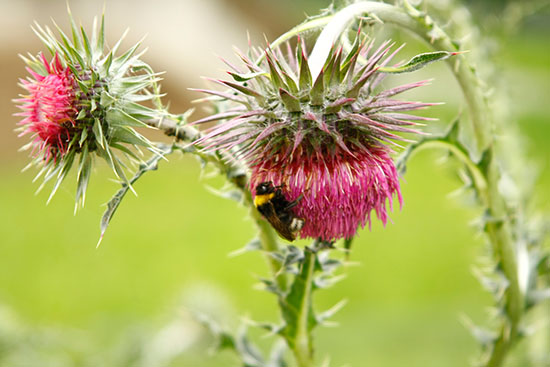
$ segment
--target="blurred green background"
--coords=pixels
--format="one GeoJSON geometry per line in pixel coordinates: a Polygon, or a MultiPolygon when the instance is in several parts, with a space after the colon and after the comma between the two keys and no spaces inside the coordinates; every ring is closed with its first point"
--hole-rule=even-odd
{"type": "MultiPolygon", "coordinates": [[[[44,50],[28,26],[35,20],[48,25],[52,16],[66,30],[65,1],[0,1],[1,86],[0,183],[0,366],[193,366],[237,366],[237,360],[231,353],[209,354],[212,338],[195,318],[196,313],[206,314],[228,329],[236,330],[244,319],[278,321],[274,296],[254,288],[258,278],[267,274],[264,259],[258,252],[231,258],[227,255],[245,244],[256,234],[244,208],[214,195],[207,188],[220,189],[223,180],[202,175],[195,159],[174,155],[155,172],[147,174],[136,185],[139,197],[128,195],[117,213],[100,248],[96,248],[103,205],[118,188],[106,166],[100,163],[91,181],[86,207],[73,216],[74,177],[69,177],[52,202],[46,207],[47,191],[33,196],[38,185],[31,182],[36,171],[20,172],[28,161],[27,153],[16,150],[27,141],[12,132],[18,119],[11,114],[18,112],[10,100],[23,91],[15,84],[26,72],[17,54],[44,50]]],[[[442,152],[424,151],[414,157],[401,184],[406,205],[392,214],[393,223],[360,232],[351,259],[359,265],[346,268],[346,279],[333,288],[316,294],[317,309],[325,309],[345,298],[349,304],[334,317],[339,327],[317,329],[314,336],[320,361],[330,354],[332,366],[466,366],[478,353],[478,345],[460,321],[464,316],[482,324],[492,301],[475,279],[472,271],[486,251],[483,238],[476,234],[474,221],[480,216],[478,208],[464,204],[464,196],[449,195],[461,186],[452,165],[441,165],[442,152]]],[[[184,112],[196,96],[185,89],[206,85],[200,76],[223,76],[223,65],[215,55],[231,58],[233,44],[245,50],[247,29],[256,44],[262,44],[264,33],[269,41],[326,5],[328,1],[189,0],[133,1],[105,2],[107,33],[112,43],[129,26],[128,47],[147,33],[145,58],[157,71],[166,70],[164,87],[172,112],[184,112]]],[[[498,31],[504,8],[513,15],[513,2],[472,3],[483,31],[492,35],[495,73],[499,81],[495,93],[509,95],[504,118],[517,122],[525,141],[523,154],[540,169],[531,209],[550,209],[550,128],[548,102],[550,98],[549,6],[542,3],[513,28],[498,31]]],[[[432,108],[429,113],[442,119],[429,128],[440,131],[462,107],[459,90],[442,63],[411,76],[415,80],[433,77],[432,85],[408,98],[447,103],[432,108]]],[[[93,16],[101,14],[104,1],[70,1],[75,17],[88,27],[93,16]]],[[[408,35],[391,35],[408,43],[402,58],[427,49],[408,35]]],[[[519,358],[509,362],[510,367],[524,367],[526,362],[519,358]]],[[[273,338],[261,338],[262,345],[271,343],[273,338]]],[[[261,336],[261,331],[251,330],[252,335],[261,336]]]]}

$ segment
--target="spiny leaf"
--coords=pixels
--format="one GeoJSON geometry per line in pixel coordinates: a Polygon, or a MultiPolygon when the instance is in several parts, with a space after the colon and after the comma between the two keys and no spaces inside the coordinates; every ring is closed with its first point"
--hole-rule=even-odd
{"type": "Polygon", "coordinates": [[[436,61],[440,61],[456,55],[463,53],[461,52],[436,51],[434,52],[424,53],[415,56],[404,65],[396,67],[382,67],[378,68],[379,72],[396,74],[410,72],[415,71],[422,68],[427,65],[436,61]]]}
{"type": "Polygon", "coordinates": [[[221,328],[217,322],[207,315],[203,313],[196,313],[195,316],[198,322],[199,322],[211,332],[216,340],[216,344],[215,348],[218,352],[225,349],[229,349],[237,352],[237,344],[235,339],[232,335],[221,328]]]}
{"type": "Polygon", "coordinates": [[[77,187],[75,203],[75,212],[79,206],[83,208],[85,201],[85,196],[87,189],[88,183],[91,175],[92,161],[92,157],[88,151],[88,144],[85,144],[82,151],[80,159],[80,163],[77,178],[77,187]]]}
{"type": "Polygon", "coordinates": [[[326,326],[326,320],[330,319],[347,304],[347,300],[344,299],[329,309],[321,313],[317,316],[317,322],[320,324],[325,324],[326,326]]]}
{"type": "Polygon", "coordinates": [[[106,230],[115,213],[132,184],[133,184],[142,176],[147,172],[152,171],[157,169],[159,161],[169,154],[173,152],[174,148],[170,145],[159,144],[157,147],[161,153],[155,155],[149,160],[140,166],[138,170],[128,183],[123,183],[121,189],[119,189],[107,204],[107,208],[101,220],[100,225],[101,234],[97,246],[100,244],[104,236],[106,230]]]}
{"type": "Polygon", "coordinates": [[[228,71],[228,74],[232,76],[235,81],[240,82],[245,82],[251,79],[253,79],[263,75],[267,75],[267,73],[263,71],[245,74],[233,72],[228,71]]]}
{"type": "Polygon", "coordinates": [[[255,238],[249,242],[243,247],[230,253],[229,256],[232,257],[240,255],[246,252],[262,250],[262,245],[261,241],[257,238],[255,238]]]}
{"type": "Polygon", "coordinates": [[[87,58],[91,63],[92,59],[92,47],[85,31],[83,27],[81,27],[81,32],[83,39],[84,47],[86,54],[87,58]]]}
{"type": "Polygon", "coordinates": [[[92,129],[93,132],[97,143],[98,143],[101,148],[105,149],[106,145],[105,139],[101,122],[98,118],[94,118],[94,123],[92,129]]]}
{"type": "Polygon", "coordinates": [[[71,168],[74,161],[75,155],[75,150],[70,150],[67,154],[63,159],[61,165],[60,164],[61,169],[55,183],[53,188],[47,201],[48,204],[55,194],[60,185],[66,177],[71,168]]]}
{"type": "Polygon", "coordinates": [[[461,316],[461,320],[463,324],[480,344],[485,347],[493,343],[496,338],[495,333],[489,330],[483,328],[476,325],[466,316],[461,316]]]}
{"type": "Polygon", "coordinates": [[[262,283],[263,287],[259,288],[262,290],[265,290],[278,296],[282,296],[283,295],[281,290],[276,282],[272,279],[260,278],[260,282],[262,283]]]}
{"type": "Polygon", "coordinates": [[[262,105],[266,102],[263,96],[257,92],[249,88],[243,86],[239,84],[230,82],[228,81],[218,81],[221,83],[240,92],[244,94],[252,97],[256,99],[260,105],[262,105]]]}
{"type": "Polygon", "coordinates": [[[285,360],[285,352],[286,352],[288,348],[284,341],[280,340],[276,342],[275,343],[270,354],[269,367],[288,367],[288,365],[285,360]]]}
{"type": "Polygon", "coordinates": [[[236,349],[243,362],[245,367],[264,367],[264,359],[259,350],[256,346],[251,343],[246,334],[246,327],[243,326],[239,332],[236,341],[236,349]]]}
{"type": "Polygon", "coordinates": [[[71,29],[72,33],[74,46],[75,46],[77,50],[82,51],[83,51],[83,48],[81,39],[78,30],[78,28],[76,24],[70,8],[68,1],[67,4],[67,10],[70,22],[71,29]]]}
{"type": "Polygon", "coordinates": [[[97,41],[95,45],[96,51],[94,51],[98,54],[101,54],[104,48],[105,38],[104,39],[105,29],[105,16],[106,15],[102,14],[100,28],[98,35],[97,41]]]}

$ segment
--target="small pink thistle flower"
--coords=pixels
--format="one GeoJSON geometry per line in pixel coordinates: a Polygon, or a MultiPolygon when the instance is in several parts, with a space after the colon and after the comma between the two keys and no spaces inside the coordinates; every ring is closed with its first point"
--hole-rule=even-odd
{"type": "MultiPolygon", "coordinates": [[[[286,58],[280,49],[266,49],[263,64],[254,63],[247,56],[239,55],[247,67],[248,74],[227,63],[234,70],[230,73],[236,81],[215,81],[232,89],[232,93],[204,90],[200,91],[235,102],[236,106],[228,110],[195,122],[200,123],[219,120],[227,120],[206,130],[204,136],[195,142],[207,151],[226,151],[247,164],[251,172],[249,187],[254,197],[257,185],[267,181],[280,188],[286,200],[296,205],[292,206],[292,214],[305,222],[298,235],[301,238],[317,238],[327,241],[353,237],[359,228],[371,223],[372,210],[385,225],[388,219],[386,204],[391,210],[394,196],[402,204],[397,170],[391,157],[392,149],[386,144],[405,139],[396,133],[420,133],[412,128],[426,118],[400,113],[404,111],[420,109],[432,104],[397,100],[391,97],[407,90],[427,84],[423,81],[380,91],[377,87],[386,74],[382,71],[399,49],[389,55],[391,45],[387,41],[373,52],[373,41],[365,45],[358,37],[348,54],[340,47],[333,47],[320,74],[313,80],[303,43],[299,41],[295,51],[288,45],[286,58]]],[[[252,53],[251,58],[260,59],[260,53],[252,53]]]]}
{"type": "Polygon", "coordinates": [[[95,27],[90,37],[83,28],[77,26],[69,11],[71,39],[56,25],[59,37],[49,28],[35,24],[34,31],[53,55],[50,63],[43,54],[21,56],[31,76],[20,83],[27,93],[14,101],[22,111],[16,115],[23,117],[19,124],[20,135],[32,134],[32,141],[23,148],[32,148],[33,164],[40,168],[37,178],[43,175],[44,181],[39,190],[50,180],[55,180],[50,199],[75,165],[77,170],[76,208],[83,205],[94,162],[94,156],[105,160],[119,179],[131,187],[125,173],[129,167],[126,162],[143,163],[142,159],[136,154],[142,147],[156,154],[160,154],[158,148],[134,128],[140,126],[147,126],[146,122],[157,119],[168,114],[162,106],[158,75],[140,59],[141,53],[137,52],[139,44],[117,57],[120,40],[111,49],[105,46],[105,26],[103,17],[99,27],[95,27]],[[151,101],[155,108],[143,104],[151,101]]]}
{"type": "Polygon", "coordinates": [[[75,91],[76,83],[69,68],[63,67],[57,53],[50,64],[41,53],[39,57],[43,64],[47,75],[41,75],[28,68],[27,69],[34,79],[20,79],[21,86],[27,90],[29,94],[15,101],[21,104],[17,107],[24,111],[15,115],[25,117],[19,124],[23,126],[23,130],[20,135],[33,134],[34,138],[32,144],[34,145],[33,154],[37,149],[46,162],[55,158],[59,155],[63,156],[67,151],[67,147],[70,140],[69,128],[75,126],[75,118],[77,114],[75,91]]]}

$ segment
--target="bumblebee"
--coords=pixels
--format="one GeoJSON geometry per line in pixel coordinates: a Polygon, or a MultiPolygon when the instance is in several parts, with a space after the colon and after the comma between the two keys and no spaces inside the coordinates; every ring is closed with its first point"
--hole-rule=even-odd
{"type": "Polygon", "coordinates": [[[283,185],[277,186],[273,186],[272,182],[263,182],[256,186],[254,203],[257,209],[272,226],[277,231],[280,236],[289,241],[295,240],[297,232],[301,230],[304,224],[304,220],[295,216],[291,209],[298,204],[299,198],[293,201],[288,201],[284,196],[281,189],[283,185]]]}

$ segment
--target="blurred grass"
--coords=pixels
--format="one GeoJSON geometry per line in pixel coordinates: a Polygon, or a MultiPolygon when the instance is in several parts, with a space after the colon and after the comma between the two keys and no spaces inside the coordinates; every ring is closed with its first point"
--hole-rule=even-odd
{"type": "MultiPolygon", "coordinates": [[[[218,189],[222,181],[218,178],[200,178],[199,164],[192,159],[175,155],[156,172],[147,173],[135,186],[140,198],[128,195],[116,215],[101,246],[96,250],[102,206],[119,186],[105,179],[112,176],[102,164],[93,177],[86,208],[73,217],[73,181],[70,177],[50,205],[46,207],[47,190],[36,197],[32,194],[38,185],[30,183],[35,172],[18,173],[27,162],[22,153],[17,160],[4,164],[0,190],[0,302],[11,308],[31,331],[47,327],[61,328],[83,353],[108,360],[113,345],[132,349],[132,339],[147,338],[168,322],[185,314],[200,311],[211,315],[225,325],[236,329],[240,315],[257,320],[278,320],[273,296],[253,289],[257,277],[266,275],[265,259],[257,252],[228,259],[228,253],[242,246],[255,235],[245,210],[233,202],[216,197],[205,188],[206,184],[218,189]]],[[[492,303],[472,275],[472,268],[484,252],[483,239],[477,236],[470,223],[481,213],[447,195],[461,186],[452,169],[435,163],[443,156],[440,152],[420,152],[411,162],[403,182],[404,209],[393,213],[391,222],[385,229],[375,223],[371,232],[363,230],[354,245],[352,259],[360,264],[346,270],[347,278],[335,287],[316,295],[317,309],[326,309],[345,297],[350,302],[335,318],[341,325],[336,328],[323,328],[316,331],[317,353],[321,358],[330,354],[334,367],[348,363],[354,366],[466,366],[479,349],[458,319],[463,313],[479,323],[486,319],[485,307],[492,303]]],[[[547,141],[550,134],[547,105],[533,103],[528,91],[530,84],[518,83],[512,93],[518,104],[529,104],[530,110],[520,110],[520,127],[527,137],[528,154],[543,168],[537,187],[537,206],[549,209],[550,163],[547,141]]],[[[502,63],[514,75],[543,85],[549,76],[545,39],[523,37],[509,40],[502,63]],[[536,52],[540,57],[525,58],[527,51],[536,52]]],[[[189,316],[180,326],[195,341],[171,366],[232,366],[235,360],[228,352],[213,357],[205,353],[209,340],[189,316]]],[[[541,85],[537,100],[549,101],[550,92],[541,85]]]]}

